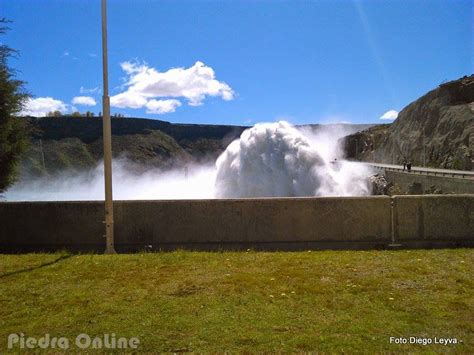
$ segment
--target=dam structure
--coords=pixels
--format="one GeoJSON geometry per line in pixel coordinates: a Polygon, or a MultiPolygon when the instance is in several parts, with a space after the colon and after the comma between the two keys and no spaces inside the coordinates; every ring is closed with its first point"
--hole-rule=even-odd
{"type": "Polygon", "coordinates": [[[412,167],[410,171],[404,168],[400,165],[385,164],[377,163],[364,163],[380,172],[385,176],[387,180],[400,186],[403,190],[407,191],[414,188],[416,193],[422,194],[434,187],[443,193],[460,194],[474,194],[474,171],[467,171],[429,168],[423,167],[412,167]]]}

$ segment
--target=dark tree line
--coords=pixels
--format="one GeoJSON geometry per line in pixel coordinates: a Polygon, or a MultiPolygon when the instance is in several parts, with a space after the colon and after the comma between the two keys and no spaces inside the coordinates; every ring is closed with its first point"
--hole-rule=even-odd
{"type": "MultiPolygon", "coordinates": [[[[8,66],[8,59],[18,54],[15,50],[4,44],[0,46],[0,193],[13,183],[17,174],[17,167],[21,153],[26,149],[28,142],[27,122],[23,119],[17,118],[29,96],[24,87],[25,82],[16,79],[16,71],[8,66]]],[[[4,18],[0,18],[0,35],[3,35],[8,29],[7,25],[8,21],[4,18]]]]}

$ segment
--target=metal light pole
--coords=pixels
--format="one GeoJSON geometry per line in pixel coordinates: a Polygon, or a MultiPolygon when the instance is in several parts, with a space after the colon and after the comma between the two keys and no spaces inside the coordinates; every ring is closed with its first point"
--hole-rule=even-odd
{"type": "Polygon", "coordinates": [[[113,206],[112,183],[112,165],[111,132],[110,109],[110,100],[108,90],[108,68],[107,45],[107,7],[106,0],[102,0],[102,43],[103,65],[103,137],[104,159],[105,200],[105,207],[106,245],[105,254],[112,254],[116,253],[114,247],[114,227],[113,206]]]}

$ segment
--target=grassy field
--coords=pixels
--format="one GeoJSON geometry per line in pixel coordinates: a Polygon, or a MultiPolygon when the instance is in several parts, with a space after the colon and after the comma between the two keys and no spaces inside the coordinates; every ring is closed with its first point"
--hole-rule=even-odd
{"type": "Polygon", "coordinates": [[[6,350],[8,333],[23,333],[27,336],[64,336],[71,340],[71,350],[75,349],[74,341],[77,334],[86,333],[92,336],[115,333],[117,337],[139,337],[141,351],[313,351],[360,352],[405,351],[474,353],[474,293],[473,289],[474,249],[450,250],[290,252],[286,253],[238,252],[209,253],[195,252],[151,253],[115,256],[54,254],[0,255],[0,353],[6,350]],[[457,345],[390,345],[390,336],[400,337],[456,338],[464,342],[457,345]]]}

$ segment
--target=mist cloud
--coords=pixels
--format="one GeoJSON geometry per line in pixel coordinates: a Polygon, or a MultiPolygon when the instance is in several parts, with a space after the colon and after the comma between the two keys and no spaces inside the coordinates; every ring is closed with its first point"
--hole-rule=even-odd
{"type": "Polygon", "coordinates": [[[337,143],[339,138],[344,134],[335,127],[314,133],[311,129],[298,130],[286,122],[282,121],[275,123],[258,124],[242,133],[240,139],[231,143],[226,150],[217,160],[216,191],[216,196],[222,198],[263,197],[337,196],[353,196],[370,195],[370,190],[367,179],[370,174],[369,169],[362,165],[342,160],[342,155],[337,143]]]}

